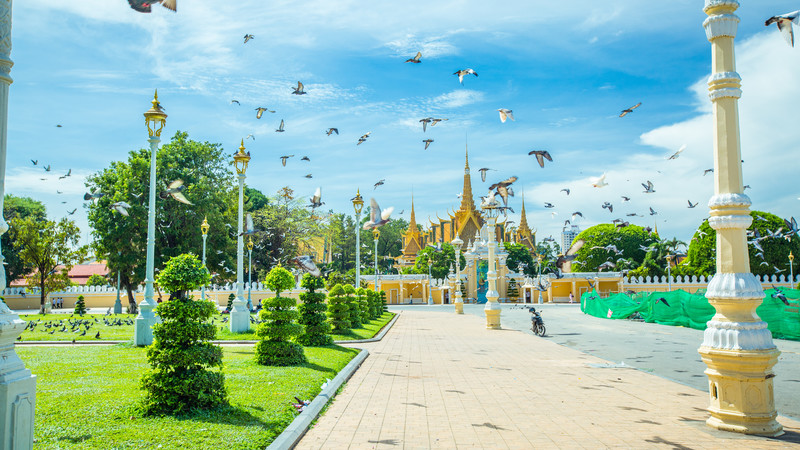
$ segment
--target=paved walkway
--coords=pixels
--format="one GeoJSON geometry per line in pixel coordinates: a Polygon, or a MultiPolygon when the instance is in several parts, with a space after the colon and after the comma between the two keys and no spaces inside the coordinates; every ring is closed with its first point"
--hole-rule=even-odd
{"type": "Polygon", "coordinates": [[[778,417],[787,432],[782,438],[769,439],[722,432],[706,427],[708,394],[634,369],[591,367],[607,361],[513,330],[485,330],[483,318],[452,313],[404,311],[394,327],[381,342],[356,345],[370,350],[370,355],[314,426],[297,445],[299,449],[379,448],[384,449],[468,448],[515,449],[542,448],[669,448],[677,449],[796,448],[800,442],[800,422],[778,417]]]}

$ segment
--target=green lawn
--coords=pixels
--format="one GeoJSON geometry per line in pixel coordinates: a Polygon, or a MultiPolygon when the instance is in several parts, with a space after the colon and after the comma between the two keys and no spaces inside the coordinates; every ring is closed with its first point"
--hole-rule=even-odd
{"type": "Polygon", "coordinates": [[[16,351],[37,378],[37,389],[34,449],[225,449],[263,449],[297,416],[291,404],[294,396],[310,400],[318,394],[327,378],[333,378],[359,351],[336,346],[304,348],[310,363],[296,367],[267,367],[256,364],[252,347],[224,347],[224,372],[231,406],[227,409],[178,418],[172,417],[141,417],[136,408],[144,393],[137,386],[142,374],[148,367],[145,349],[122,344],[109,347],[78,346],[74,347],[17,347],[16,351]]]}
{"type": "MultiPolygon", "coordinates": [[[[133,315],[85,315],[81,318],[77,316],[72,317],[62,314],[51,314],[45,315],[34,314],[19,316],[26,321],[42,321],[33,329],[25,330],[21,335],[22,341],[39,341],[104,340],[116,340],[127,341],[133,339],[133,331],[134,325],[127,325],[137,316],[133,315]],[[75,332],[71,331],[70,321],[74,322],[81,319],[90,325],[88,329],[84,326],[77,327],[75,332]],[[110,322],[120,319],[125,323],[121,325],[115,325],[109,326],[104,323],[104,319],[110,322]],[[47,329],[43,326],[48,323],[54,323],[58,322],[58,326],[47,329]],[[94,338],[99,331],[100,339],[94,338]],[[66,327],[66,332],[59,331],[66,327]],[[85,329],[85,334],[81,335],[85,329]]],[[[352,334],[342,335],[333,335],[334,340],[348,340],[367,339],[373,337],[393,317],[395,313],[384,313],[381,317],[366,324],[361,328],[352,330],[352,334]]],[[[251,323],[251,330],[246,333],[231,333],[227,323],[222,321],[229,316],[220,314],[213,317],[212,321],[217,327],[217,340],[259,340],[255,332],[256,324],[251,323]]]]}

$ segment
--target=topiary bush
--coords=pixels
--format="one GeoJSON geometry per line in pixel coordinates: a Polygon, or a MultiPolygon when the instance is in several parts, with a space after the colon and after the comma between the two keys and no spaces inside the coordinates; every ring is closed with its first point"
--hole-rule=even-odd
{"type": "Polygon", "coordinates": [[[210,273],[193,254],[183,254],[171,259],[158,276],[158,284],[170,292],[169,301],[160,303],[155,310],[163,323],[153,325],[154,342],[147,350],[147,357],[152,370],[142,377],[140,385],[146,392],[143,402],[143,410],[146,415],[183,414],[193,410],[217,408],[228,404],[223,372],[212,368],[223,368],[221,347],[210,343],[216,336],[216,327],[208,321],[216,311],[216,305],[209,301],[195,301],[186,293],[210,281],[210,273]]]}
{"type": "Polygon", "coordinates": [[[367,300],[369,307],[369,319],[373,320],[379,317],[380,313],[380,301],[378,293],[371,290],[366,291],[367,296],[367,300]]]}
{"type": "Polygon", "coordinates": [[[381,310],[381,314],[379,315],[383,315],[383,313],[388,312],[388,310],[385,291],[381,290],[379,293],[380,298],[381,310]]]}
{"type": "Polygon", "coordinates": [[[360,307],[356,293],[356,289],[350,284],[344,286],[344,291],[346,295],[350,325],[350,328],[362,328],[360,307]]]}
{"type": "Polygon", "coordinates": [[[328,311],[329,321],[332,326],[332,332],[338,334],[345,334],[350,332],[349,309],[347,302],[347,297],[342,284],[338,284],[329,290],[328,297],[328,311]]]}
{"type": "Polygon", "coordinates": [[[326,313],[328,308],[325,302],[325,294],[315,292],[315,290],[324,287],[324,283],[322,279],[306,272],[301,281],[301,286],[308,291],[299,295],[302,302],[298,307],[298,311],[300,315],[299,323],[305,326],[305,332],[297,338],[297,342],[306,346],[323,346],[333,344],[333,339],[329,334],[331,330],[331,326],[327,321],[326,313]]]}
{"type": "Polygon", "coordinates": [[[269,289],[276,292],[276,296],[261,302],[263,308],[259,314],[261,321],[257,328],[257,334],[261,339],[256,346],[256,359],[259,364],[275,366],[286,366],[300,364],[306,362],[303,347],[292,341],[304,331],[302,325],[296,323],[299,314],[295,308],[296,299],[280,297],[280,292],[294,287],[294,277],[290,272],[279,265],[273,268],[266,277],[265,283],[269,289]]]}
{"type": "Polygon", "coordinates": [[[228,300],[227,304],[226,309],[229,313],[232,309],[232,304],[236,297],[237,296],[233,293],[232,293],[228,295],[228,300]]]}
{"type": "Polygon", "coordinates": [[[358,307],[359,317],[361,323],[365,324],[370,321],[371,317],[370,313],[370,309],[368,299],[368,290],[364,288],[358,288],[355,293],[356,299],[356,303],[358,307]]]}
{"type": "Polygon", "coordinates": [[[85,300],[83,295],[79,295],[77,299],[76,303],[74,307],[74,314],[81,315],[81,316],[87,313],[86,312],[85,300]]]}

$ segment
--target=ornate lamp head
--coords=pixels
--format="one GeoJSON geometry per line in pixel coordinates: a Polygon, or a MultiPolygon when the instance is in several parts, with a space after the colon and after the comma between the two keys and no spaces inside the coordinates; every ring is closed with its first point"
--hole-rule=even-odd
{"type": "Polygon", "coordinates": [[[248,165],[251,158],[249,152],[245,153],[245,148],[243,144],[243,138],[241,144],[239,148],[239,152],[233,155],[234,163],[237,174],[241,175],[245,175],[248,165]]]}
{"type": "Polygon", "coordinates": [[[790,250],[789,256],[790,262],[793,262],[794,258],[794,257],[791,251],[790,250]]]}
{"type": "Polygon", "coordinates": [[[357,190],[357,194],[352,200],[352,201],[354,208],[356,214],[360,214],[364,204],[363,198],[360,195],[360,190],[357,190]]]}
{"type": "Polygon", "coordinates": [[[253,243],[252,236],[250,236],[248,241],[247,244],[248,251],[252,251],[254,245],[253,243]]]}
{"type": "Polygon", "coordinates": [[[150,109],[144,113],[148,130],[149,137],[160,137],[161,133],[166,121],[167,115],[159,103],[156,89],[152,103],[152,105],[150,109]]]}
{"type": "Polygon", "coordinates": [[[459,251],[464,243],[457,235],[456,238],[451,241],[451,245],[455,248],[456,251],[459,251]]]}
{"type": "Polygon", "coordinates": [[[378,228],[374,228],[372,231],[373,236],[376,241],[379,239],[380,235],[380,231],[378,228]]]}
{"type": "Polygon", "coordinates": [[[207,235],[210,228],[210,226],[207,221],[207,216],[206,216],[201,226],[202,235],[205,236],[207,235]]]}

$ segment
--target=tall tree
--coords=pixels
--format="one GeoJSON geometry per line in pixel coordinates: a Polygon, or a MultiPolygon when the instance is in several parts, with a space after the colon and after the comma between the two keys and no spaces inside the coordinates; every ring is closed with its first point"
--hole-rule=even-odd
{"type": "MultiPolygon", "coordinates": [[[[38,221],[42,221],[46,220],[46,210],[44,205],[39,201],[26,197],[17,197],[13,195],[7,194],[4,197],[3,212],[3,216],[7,223],[11,224],[12,220],[21,218],[32,217],[38,221]]],[[[18,253],[13,250],[13,241],[16,235],[16,228],[10,227],[9,231],[0,237],[0,248],[2,248],[6,266],[6,274],[8,282],[13,281],[30,274],[34,267],[29,264],[24,264],[18,253]]]]}
{"type": "Polygon", "coordinates": [[[524,244],[516,244],[508,242],[504,242],[504,247],[508,255],[506,262],[507,267],[511,270],[518,273],[523,273],[532,276],[536,275],[537,270],[536,265],[529,249],[524,244]]]}
{"type": "Polygon", "coordinates": [[[572,272],[591,271],[597,271],[599,266],[608,261],[612,262],[616,265],[622,264],[621,268],[637,267],[645,260],[646,252],[643,248],[659,240],[657,235],[649,232],[640,226],[632,225],[622,228],[617,228],[612,224],[600,224],[582,231],[575,239],[582,239],[586,242],[578,252],[577,256],[572,265],[572,272]],[[617,252],[611,248],[612,244],[616,248],[617,252]]]}
{"type": "MultiPolygon", "coordinates": [[[[235,265],[235,242],[237,193],[228,157],[220,145],[190,140],[187,134],[179,131],[173,137],[171,141],[160,148],[157,155],[157,175],[155,265],[158,269],[171,257],[190,252],[200,255],[202,247],[201,223],[206,216],[211,227],[208,237],[207,266],[217,282],[233,278],[235,265]],[[182,193],[193,205],[188,205],[175,200],[164,191],[173,180],[182,180],[185,187],[182,193]]],[[[89,205],[88,220],[93,229],[95,252],[106,258],[113,275],[120,272],[121,282],[127,292],[131,312],[137,310],[133,291],[144,281],[146,264],[150,152],[147,148],[129,152],[128,160],[114,162],[107,168],[89,177],[86,184],[91,192],[99,191],[105,195],[89,205]],[[111,205],[122,201],[131,205],[127,217],[114,210],[111,205]]]]}
{"type": "MultiPolygon", "coordinates": [[[[418,252],[416,262],[411,272],[418,274],[428,274],[428,258],[430,257],[432,263],[430,268],[432,278],[437,279],[443,279],[447,277],[451,267],[455,267],[455,251],[452,245],[446,243],[441,245],[443,250],[439,251],[432,246],[428,246],[418,252]]],[[[466,265],[466,261],[462,254],[460,260],[460,264],[463,269],[466,265]]]]}
{"type": "Polygon", "coordinates": [[[40,313],[44,312],[45,297],[50,293],[62,289],[70,284],[68,273],[74,265],[82,261],[86,257],[87,249],[78,245],[80,238],[80,230],[74,223],[65,218],[57,222],[46,220],[42,221],[33,216],[12,219],[12,226],[17,229],[14,241],[14,251],[19,253],[20,258],[24,264],[32,266],[35,271],[28,279],[28,287],[40,289],[40,313]]]}

